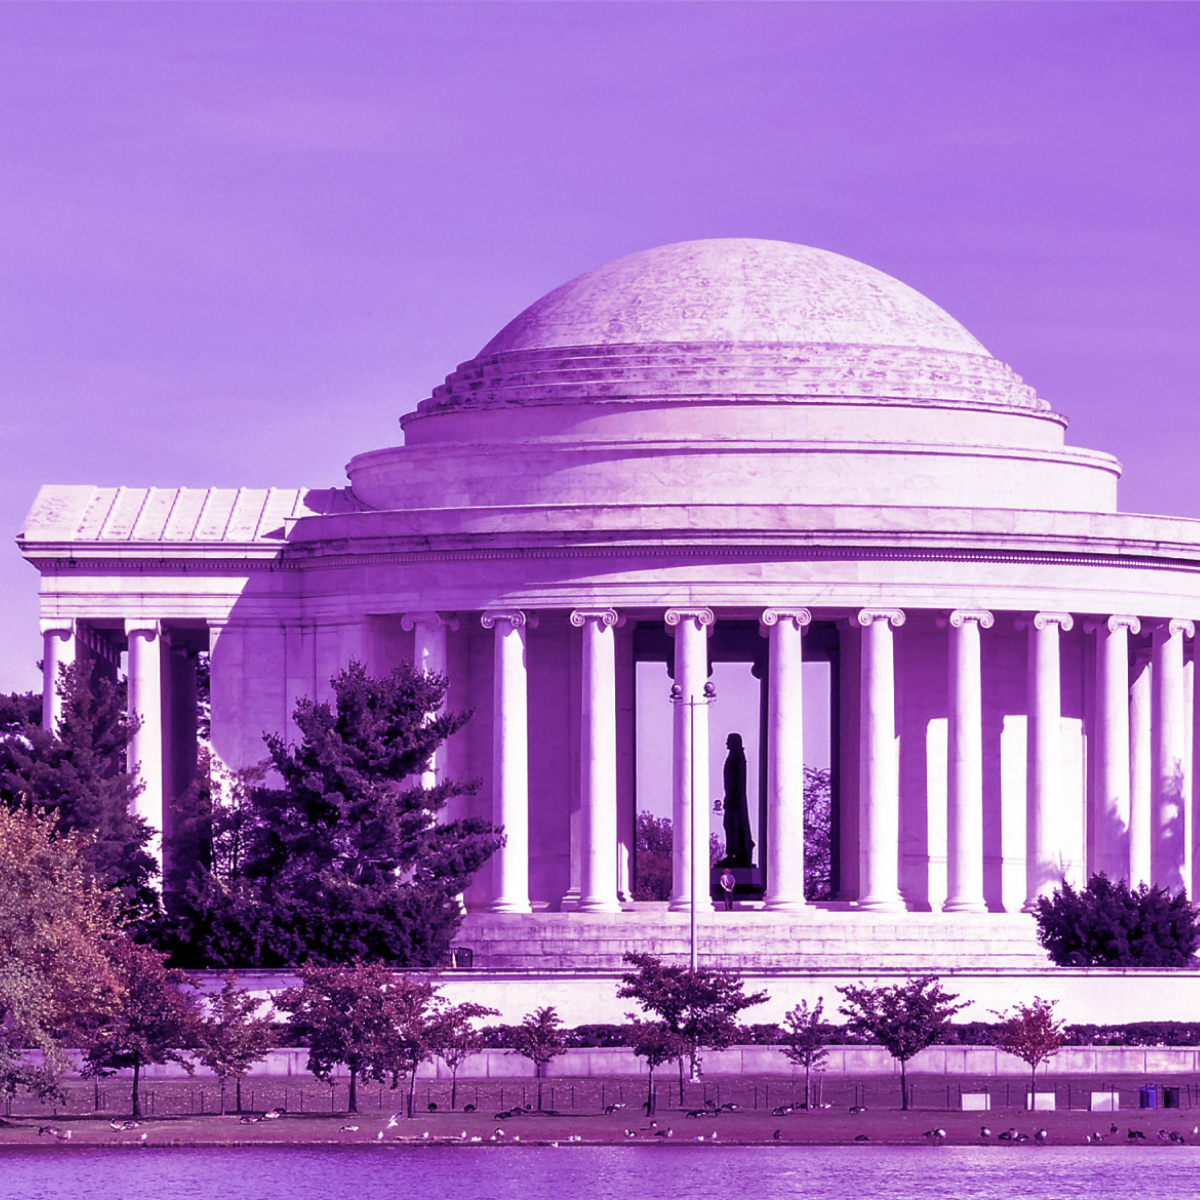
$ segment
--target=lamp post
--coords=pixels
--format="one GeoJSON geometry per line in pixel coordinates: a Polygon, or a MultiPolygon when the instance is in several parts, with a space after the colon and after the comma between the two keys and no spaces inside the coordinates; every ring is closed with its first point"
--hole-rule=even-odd
{"type": "MultiPolygon", "coordinates": [[[[669,697],[674,705],[687,707],[688,713],[689,822],[690,867],[692,875],[689,888],[690,946],[690,968],[694,973],[698,968],[697,928],[697,877],[708,878],[708,871],[701,872],[698,867],[700,811],[707,816],[708,806],[706,801],[702,809],[696,804],[695,789],[695,748],[694,719],[696,706],[710,706],[716,698],[715,686],[710,680],[704,684],[702,697],[685,698],[680,684],[673,684],[669,697]]],[[[703,839],[704,856],[707,861],[708,838],[703,839]]]]}

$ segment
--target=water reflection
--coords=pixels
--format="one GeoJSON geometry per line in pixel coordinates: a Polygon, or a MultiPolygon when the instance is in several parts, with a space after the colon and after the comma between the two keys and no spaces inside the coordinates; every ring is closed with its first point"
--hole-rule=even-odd
{"type": "Polygon", "coordinates": [[[530,1148],[381,1146],[337,1148],[115,1149],[4,1150],[0,1155],[0,1197],[27,1200],[320,1200],[343,1196],[413,1200],[682,1200],[753,1193],[755,1200],[847,1200],[1067,1200],[1137,1195],[1138,1200],[1166,1200],[1190,1194],[1200,1162],[1200,1147],[795,1147],[650,1146],[530,1148]]]}

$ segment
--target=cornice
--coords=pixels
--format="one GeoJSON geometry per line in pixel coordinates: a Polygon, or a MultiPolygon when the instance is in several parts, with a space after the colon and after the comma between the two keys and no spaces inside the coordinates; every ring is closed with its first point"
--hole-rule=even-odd
{"type": "Polygon", "coordinates": [[[868,544],[827,538],[825,544],[786,543],[787,534],[773,534],[758,541],[729,543],[693,540],[644,543],[622,541],[597,544],[528,545],[455,547],[370,551],[324,550],[316,543],[306,543],[303,553],[289,548],[267,555],[243,558],[186,556],[150,558],[84,554],[58,555],[53,552],[27,553],[26,558],[44,574],[82,575],[215,576],[338,570],[357,567],[435,563],[571,559],[671,558],[710,561],[769,560],[773,561],[964,562],[968,563],[1032,565],[1200,573],[1200,544],[1195,549],[1196,558],[1110,552],[932,545],[905,546],[868,544]]]}

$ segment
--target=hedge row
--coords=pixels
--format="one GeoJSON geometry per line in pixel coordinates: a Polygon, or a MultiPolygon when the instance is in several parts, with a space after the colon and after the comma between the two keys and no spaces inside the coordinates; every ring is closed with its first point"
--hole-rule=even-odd
{"type": "MultiPolygon", "coordinates": [[[[1200,1047],[1200,1022],[1165,1021],[1110,1025],[1089,1024],[1069,1025],[1064,1029],[1067,1046],[1139,1046],[1200,1047]]],[[[566,1045],[573,1048],[628,1046],[628,1026],[612,1024],[587,1024],[564,1030],[566,1045]]],[[[971,1046],[993,1045],[999,1025],[986,1022],[966,1022],[949,1025],[936,1040],[935,1044],[971,1046]]],[[[775,1024],[743,1025],[739,1043],[745,1045],[777,1045],[785,1042],[782,1030],[775,1024]]],[[[879,1042],[838,1025],[826,1025],[822,1027],[827,1045],[873,1045],[879,1042]]],[[[495,1025],[482,1031],[488,1047],[505,1049],[514,1047],[515,1026],[495,1025]]]]}

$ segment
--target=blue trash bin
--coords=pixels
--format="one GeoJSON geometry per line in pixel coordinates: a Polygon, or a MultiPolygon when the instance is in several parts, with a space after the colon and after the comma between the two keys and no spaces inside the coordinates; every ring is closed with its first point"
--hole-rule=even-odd
{"type": "Polygon", "coordinates": [[[1157,1087],[1154,1085],[1147,1085],[1139,1088],[1139,1109],[1157,1109],[1157,1087]]]}

